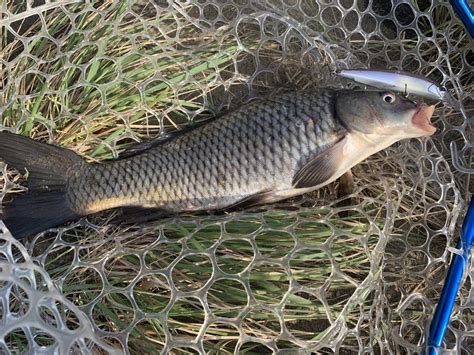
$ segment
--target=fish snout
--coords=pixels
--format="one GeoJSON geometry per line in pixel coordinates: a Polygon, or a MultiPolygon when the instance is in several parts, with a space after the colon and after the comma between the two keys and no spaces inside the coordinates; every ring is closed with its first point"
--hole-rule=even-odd
{"type": "Polygon", "coordinates": [[[412,124],[418,129],[422,130],[425,136],[430,136],[434,134],[437,130],[431,123],[431,118],[433,114],[435,109],[434,105],[429,106],[423,103],[419,104],[412,118],[412,124]]]}

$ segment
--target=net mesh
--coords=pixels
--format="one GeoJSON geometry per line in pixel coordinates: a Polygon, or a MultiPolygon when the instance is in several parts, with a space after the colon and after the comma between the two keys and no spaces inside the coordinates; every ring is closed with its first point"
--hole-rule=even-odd
{"type": "MultiPolygon", "coordinates": [[[[350,87],[354,85],[332,75],[336,67],[401,69],[420,74],[444,84],[460,105],[459,111],[438,104],[434,124],[440,129],[434,137],[401,142],[369,158],[354,169],[356,189],[343,206],[338,200],[334,184],[312,194],[270,206],[222,216],[177,216],[137,226],[119,227],[109,224],[110,212],[85,219],[21,242],[14,240],[3,225],[0,229],[0,347],[2,352],[58,352],[103,353],[110,352],[221,353],[246,352],[393,353],[420,352],[426,339],[426,331],[439,296],[447,265],[453,253],[466,198],[474,186],[470,178],[474,169],[472,124],[474,45],[447,1],[348,0],[186,1],[6,1],[1,5],[2,49],[0,58],[2,128],[74,149],[91,161],[113,158],[134,142],[153,137],[277,91],[312,86],[350,87]]],[[[442,349],[467,355],[474,348],[471,264],[458,299],[442,349]]],[[[1,197],[24,190],[24,178],[3,165],[1,197]]]]}

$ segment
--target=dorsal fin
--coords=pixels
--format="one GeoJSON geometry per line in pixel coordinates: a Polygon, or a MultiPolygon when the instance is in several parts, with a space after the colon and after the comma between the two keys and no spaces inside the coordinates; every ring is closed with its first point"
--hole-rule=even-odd
{"type": "MultiPolygon", "coordinates": [[[[223,118],[241,109],[245,109],[245,106],[236,106],[236,107],[224,109],[216,115],[198,122],[189,124],[184,127],[184,128],[166,133],[154,138],[135,144],[124,151],[119,155],[118,159],[128,158],[139,154],[145,151],[160,145],[164,144],[192,131],[205,125],[223,118]]],[[[253,103],[261,102],[265,100],[263,99],[252,100],[252,104],[253,103]]]]}
{"type": "Polygon", "coordinates": [[[130,158],[150,149],[166,143],[175,139],[178,137],[188,133],[215,120],[213,119],[208,119],[189,125],[185,126],[184,128],[166,133],[154,138],[135,144],[128,148],[119,155],[118,159],[130,158]]]}

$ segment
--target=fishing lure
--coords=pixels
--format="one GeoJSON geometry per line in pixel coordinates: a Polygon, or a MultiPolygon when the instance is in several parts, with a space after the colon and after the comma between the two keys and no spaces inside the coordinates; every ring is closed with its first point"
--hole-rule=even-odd
{"type": "Polygon", "coordinates": [[[411,94],[439,101],[447,102],[449,97],[448,91],[443,87],[421,76],[401,71],[378,70],[362,69],[345,69],[336,72],[339,76],[350,79],[361,84],[372,86],[381,89],[391,90],[405,93],[405,95],[411,94]]]}

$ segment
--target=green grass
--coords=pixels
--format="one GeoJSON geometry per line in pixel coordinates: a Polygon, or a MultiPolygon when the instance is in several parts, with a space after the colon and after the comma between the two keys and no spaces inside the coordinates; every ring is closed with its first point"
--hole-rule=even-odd
{"type": "MultiPolygon", "coordinates": [[[[96,16],[89,12],[81,15],[75,20],[77,31],[89,30],[88,38],[95,44],[84,44],[84,36],[78,32],[68,37],[62,31],[69,18],[59,11],[47,18],[49,32],[63,41],[61,48],[45,36],[33,39],[26,49],[33,57],[21,57],[13,67],[9,77],[21,77],[19,89],[12,85],[6,93],[7,102],[12,101],[3,114],[3,125],[15,127],[20,134],[44,139],[46,133],[50,133],[63,145],[75,148],[91,159],[110,159],[114,152],[119,152],[131,142],[130,138],[138,140],[146,136],[159,134],[165,130],[178,128],[202,111],[212,112],[212,106],[204,106],[204,100],[196,84],[211,88],[218,70],[224,72],[232,63],[232,59],[238,48],[234,42],[219,46],[203,33],[199,39],[190,32],[189,38],[183,37],[176,41],[159,35],[152,40],[145,38],[139,42],[140,53],[132,52],[133,46],[129,38],[116,35],[112,25],[94,21],[96,16]],[[170,46],[197,40],[202,41],[203,45],[191,54],[186,51],[176,51],[172,53],[159,53],[160,46],[170,46]],[[24,100],[9,100],[14,93],[27,96],[24,100]],[[36,65],[41,74],[23,74],[36,65]],[[64,56],[53,55],[59,48],[64,56]],[[37,65],[37,58],[48,62],[37,65]],[[159,67],[161,76],[155,78],[157,69],[159,67]],[[118,81],[117,69],[122,71],[118,81]],[[160,117],[153,116],[151,112],[157,113],[160,117]],[[58,93],[66,93],[62,98],[58,93]]],[[[124,21],[122,17],[127,7],[125,2],[114,4],[105,1],[100,10],[108,11],[107,22],[119,21],[119,29],[130,36],[144,30],[139,22],[124,21]]],[[[160,17],[160,30],[166,33],[175,29],[166,27],[166,20],[173,16],[169,13],[160,17]]],[[[5,49],[10,52],[21,46],[21,42],[15,41],[5,49]]],[[[207,116],[202,114],[201,119],[207,116]]]]}

